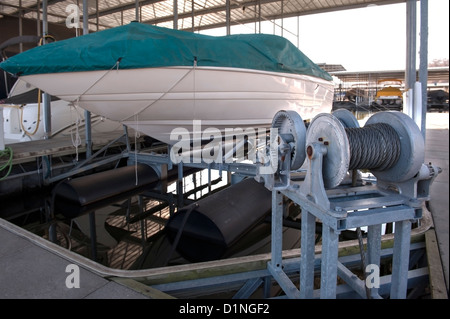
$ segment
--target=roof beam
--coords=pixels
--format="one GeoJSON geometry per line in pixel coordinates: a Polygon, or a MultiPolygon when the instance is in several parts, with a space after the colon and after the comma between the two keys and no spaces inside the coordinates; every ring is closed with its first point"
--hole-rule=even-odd
{"type": "MultiPolygon", "coordinates": [[[[332,6],[327,8],[304,10],[301,8],[298,10],[281,14],[265,15],[264,20],[270,20],[300,16],[313,14],[330,12],[342,10],[346,10],[366,7],[371,4],[382,5],[386,5],[406,2],[406,0],[377,0],[367,2],[338,6],[332,6]]],[[[230,10],[236,9],[243,6],[248,7],[257,6],[259,1],[261,5],[280,2],[280,0],[250,0],[241,2],[233,1],[230,5],[230,10]]],[[[198,16],[223,12],[224,16],[226,11],[226,4],[218,6],[212,7],[194,11],[194,16],[198,16]]],[[[173,15],[168,15],[168,16],[142,21],[143,23],[152,24],[156,24],[173,21],[173,15]]],[[[226,21],[215,24],[195,27],[196,30],[202,30],[226,26],[226,21]]],[[[234,21],[231,21],[231,25],[244,24],[254,22],[256,18],[251,18],[234,21]]],[[[178,19],[192,18],[192,12],[186,12],[178,15],[178,19]]]]}
{"type": "MultiPolygon", "coordinates": [[[[124,4],[105,10],[98,12],[98,16],[103,16],[111,14],[136,8],[136,5],[134,1],[133,2],[128,4],[124,4]]],[[[145,0],[139,2],[139,6],[144,6],[154,4],[160,2],[167,1],[165,0],[145,0]]],[[[89,15],[89,19],[92,19],[97,17],[97,12],[89,15]]]]}
{"type": "MultiPolygon", "coordinates": [[[[18,15],[21,9],[23,12],[23,14],[30,13],[28,12],[33,12],[37,11],[36,4],[35,5],[27,6],[22,6],[22,7],[15,5],[11,5],[6,3],[0,2],[0,5],[3,5],[17,8],[18,10],[10,14],[11,16],[18,15]]],[[[66,1],[64,0],[48,0],[47,3],[47,7],[58,3],[61,2],[66,1]]],[[[42,7],[42,1],[39,2],[40,10],[42,7]]]]}
{"type": "MultiPolygon", "coordinates": [[[[362,2],[350,1],[346,4],[337,4],[324,8],[317,8],[305,9],[300,5],[295,11],[274,13],[263,17],[264,20],[271,20],[306,15],[366,7],[369,5],[386,5],[406,2],[406,0],[370,0],[362,2]]],[[[211,14],[223,13],[223,21],[214,24],[206,25],[202,25],[195,28],[197,30],[201,30],[221,27],[226,25],[226,4],[225,0],[223,4],[213,7],[206,8],[178,14],[178,19],[192,19],[193,17],[211,14]]],[[[94,19],[101,16],[105,16],[135,8],[137,2],[133,0],[115,7],[99,11],[89,15],[89,19],[94,19]]],[[[273,3],[278,3],[282,0],[242,0],[244,1],[231,0],[230,7],[230,11],[245,6],[248,8],[256,6],[260,3],[262,6],[273,3]]],[[[9,15],[18,15],[22,9],[23,14],[30,12],[37,12],[37,4],[26,7],[21,7],[0,1],[0,5],[10,6],[18,10],[9,15]]],[[[174,21],[173,12],[169,12],[167,16],[141,21],[150,24],[155,24],[174,21]]],[[[230,25],[242,24],[254,22],[258,18],[253,17],[239,20],[230,21],[230,25]]],[[[141,8],[149,5],[153,5],[167,0],[143,0],[138,3],[141,8]]],[[[48,0],[48,7],[57,4],[66,0],[48,0]]],[[[52,16],[62,19],[66,17],[52,14],[52,16]]],[[[102,25],[107,28],[112,27],[112,25],[102,25]]],[[[42,6],[42,0],[39,5],[42,6]]],[[[283,0],[287,2],[290,0],[283,0]]]]}

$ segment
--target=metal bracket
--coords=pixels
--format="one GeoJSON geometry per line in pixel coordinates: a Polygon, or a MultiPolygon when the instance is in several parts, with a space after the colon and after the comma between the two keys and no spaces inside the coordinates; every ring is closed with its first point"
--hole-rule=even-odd
{"type": "Polygon", "coordinates": [[[421,168],[416,175],[412,178],[403,182],[398,182],[392,183],[388,182],[378,179],[377,184],[381,189],[390,189],[394,188],[401,194],[407,197],[423,201],[424,200],[429,200],[429,190],[432,183],[437,176],[442,170],[441,168],[430,164],[422,164],[421,168]]]}
{"type": "Polygon", "coordinates": [[[323,144],[319,143],[312,143],[307,146],[308,168],[304,182],[300,185],[299,193],[304,196],[310,200],[314,203],[321,206],[326,209],[330,209],[330,203],[327,196],[324,185],[322,172],[323,158],[327,153],[327,148],[323,144]]]}

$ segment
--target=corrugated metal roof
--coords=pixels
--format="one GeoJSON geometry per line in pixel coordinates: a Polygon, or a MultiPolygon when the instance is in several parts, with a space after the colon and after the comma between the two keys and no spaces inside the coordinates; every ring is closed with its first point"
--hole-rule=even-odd
{"type": "MultiPolygon", "coordinates": [[[[371,6],[372,5],[382,5],[405,2],[405,0],[229,0],[230,19],[228,23],[232,25],[304,15],[371,6]]],[[[115,27],[136,20],[136,9],[138,6],[139,20],[146,23],[169,27],[174,27],[174,0],[88,0],[89,28],[93,31],[115,27]]],[[[227,0],[177,0],[177,23],[178,29],[195,30],[214,28],[227,25],[227,0]]],[[[37,10],[38,2],[42,7],[42,0],[21,0],[21,7],[18,0],[0,0],[0,15],[19,16],[21,11],[24,18],[36,19],[38,15],[37,10]]],[[[48,22],[64,24],[71,11],[66,11],[69,5],[79,4],[81,11],[83,0],[48,0],[48,22]]]]}
{"type": "MultiPolygon", "coordinates": [[[[369,71],[347,72],[349,71],[336,71],[330,70],[330,74],[338,78],[343,82],[353,83],[364,82],[378,82],[379,80],[396,79],[405,79],[405,70],[391,70],[369,71]]],[[[441,67],[428,67],[428,83],[434,83],[437,85],[444,85],[448,86],[449,80],[449,66],[445,66],[441,67]]],[[[418,72],[417,70],[417,81],[418,79],[418,72]]]]}

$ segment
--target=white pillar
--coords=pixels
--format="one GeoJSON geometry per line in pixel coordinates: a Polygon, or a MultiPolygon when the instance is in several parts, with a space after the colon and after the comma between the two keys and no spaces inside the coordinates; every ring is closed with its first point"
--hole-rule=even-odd
{"type": "Polygon", "coordinates": [[[414,91],[414,99],[413,116],[412,118],[422,132],[424,128],[422,125],[422,116],[423,118],[422,109],[423,108],[422,101],[422,83],[420,82],[415,82],[414,91]]]}
{"type": "Polygon", "coordinates": [[[414,106],[414,87],[416,80],[416,6],[417,0],[407,0],[406,3],[406,58],[405,81],[406,100],[404,100],[403,112],[407,114],[413,119],[414,110],[412,109],[414,106]]]}

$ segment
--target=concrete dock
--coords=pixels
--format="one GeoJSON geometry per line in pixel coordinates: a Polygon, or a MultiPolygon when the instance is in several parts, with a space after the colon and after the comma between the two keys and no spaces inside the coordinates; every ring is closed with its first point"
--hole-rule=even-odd
{"type": "MultiPolygon", "coordinates": [[[[133,289],[98,273],[93,272],[87,268],[79,267],[80,288],[72,286],[76,283],[72,280],[75,271],[70,269],[70,265],[77,265],[77,261],[63,256],[53,243],[44,244],[42,239],[0,218],[0,299],[85,299],[132,299],[161,298],[166,296],[150,289],[133,289]]],[[[448,296],[449,278],[449,134],[449,113],[428,113],[427,118],[426,145],[425,161],[440,167],[442,171],[437,177],[431,187],[429,206],[433,219],[439,253],[438,260],[441,264],[438,268],[446,282],[441,295],[448,296]]]]}
{"type": "Polygon", "coordinates": [[[69,265],[77,265],[73,260],[65,259],[50,249],[42,247],[34,240],[33,236],[25,237],[24,233],[0,218],[0,299],[116,299],[144,299],[148,297],[120,284],[106,279],[81,267],[76,270],[69,265]],[[75,276],[77,270],[79,277],[79,287],[75,286],[75,276]]]}
{"type": "Polygon", "coordinates": [[[427,129],[425,138],[426,144],[426,148],[425,161],[442,168],[442,172],[438,175],[431,186],[430,193],[429,210],[431,211],[443,270],[447,295],[449,290],[449,170],[449,113],[427,113],[427,129]]]}

